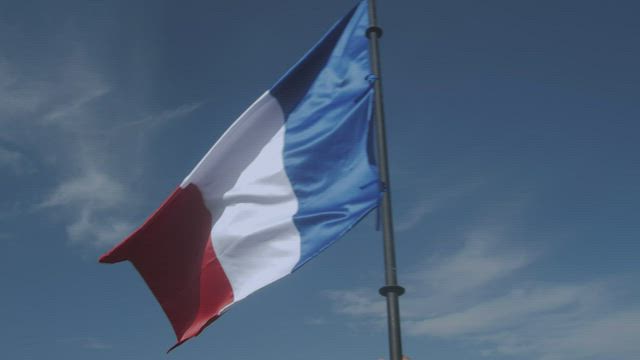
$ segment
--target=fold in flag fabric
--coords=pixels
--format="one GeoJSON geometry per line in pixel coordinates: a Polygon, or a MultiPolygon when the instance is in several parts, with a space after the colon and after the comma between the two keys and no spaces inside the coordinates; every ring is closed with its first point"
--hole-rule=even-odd
{"type": "Polygon", "coordinates": [[[178,187],[140,228],[99,259],[104,263],[131,261],[151,290],[172,324],[178,342],[174,347],[197,335],[228,308],[248,295],[296,270],[343,235],[378,204],[381,189],[372,153],[373,142],[371,121],[373,87],[371,83],[368,43],[365,33],[368,26],[368,5],[364,0],[343,18],[290,70],[269,90],[257,99],[228,129],[178,187]]]}

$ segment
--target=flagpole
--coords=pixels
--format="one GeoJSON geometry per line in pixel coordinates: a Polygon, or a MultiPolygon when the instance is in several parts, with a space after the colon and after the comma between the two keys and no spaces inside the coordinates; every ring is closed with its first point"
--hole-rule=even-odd
{"type": "Polygon", "coordinates": [[[399,298],[405,291],[403,287],[399,286],[397,281],[394,236],[391,204],[390,181],[388,162],[383,102],[381,70],[378,39],[382,36],[382,29],[378,27],[377,20],[376,4],[375,0],[369,0],[369,27],[366,32],[370,47],[370,59],[373,73],[375,77],[374,88],[375,93],[374,97],[375,103],[374,107],[375,117],[378,164],[382,185],[382,197],[380,207],[383,231],[385,274],[385,285],[378,291],[381,295],[386,297],[387,307],[389,340],[390,360],[402,360],[402,348],[399,309],[399,298]]]}

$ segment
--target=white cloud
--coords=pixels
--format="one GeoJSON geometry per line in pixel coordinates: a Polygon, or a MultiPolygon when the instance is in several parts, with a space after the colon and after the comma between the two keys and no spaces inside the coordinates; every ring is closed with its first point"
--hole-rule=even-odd
{"type": "Polygon", "coordinates": [[[105,246],[112,245],[121,240],[134,229],[134,224],[130,222],[117,218],[109,218],[100,216],[88,209],[84,209],[79,219],[67,226],[67,231],[69,238],[72,243],[91,243],[96,246],[105,246]]]}
{"type": "Polygon", "coordinates": [[[416,282],[421,281],[430,289],[453,295],[465,291],[471,290],[510,275],[515,271],[529,264],[534,257],[532,253],[520,248],[509,247],[508,243],[503,240],[499,230],[491,229],[482,229],[473,231],[467,235],[466,242],[458,251],[448,256],[431,258],[426,268],[409,275],[410,279],[414,279],[416,282]]]}
{"type": "Polygon", "coordinates": [[[19,165],[22,160],[22,155],[23,154],[0,147],[0,166],[13,167],[19,166],[19,165]]]}
{"type": "Polygon", "coordinates": [[[0,146],[0,169],[6,169],[12,173],[16,175],[20,175],[33,172],[34,168],[32,164],[29,160],[23,153],[16,151],[4,148],[0,146]]]}
{"type": "MultiPolygon", "coordinates": [[[[498,227],[494,219],[466,232],[464,243],[455,251],[441,253],[426,260],[412,272],[401,276],[401,283],[407,287],[407,294],[400,299],[403,330],[407,336],[446,339],[448,343],[459,342],[476,348],[480,356],[503,356],[521,359],[552,360],[604,359],[635,360],[640,354],[640,311],[631,304],[623,307],[613,296],[613,285],[603,281],[585,281],[572,283],[532,281],[526,270],[540,257],[538,252],[518,246],[511,239],[514,233],[509,227],[498,227]]],[[[386,316],[384,300],[372,289],[327,290],[325,294],[331,301],[335,312],[346,316],[370,329],[372,323],[383,324],[386,316]]]]}
{"type": "Polygon", "coordinates": [[[110,212],[121,207],[126,207],[127,198],[127,191],[124,186],[107,175],[94,170],[82,176],[68,180],[60,184],[39,207],[41,208],[62,207],[76,209],[72,212],[77,218],[67,226],[67,233],[72,243],[86,243],[101,246],[111,245],[122,239],[125,235],[133,229],[133,224],[119,217],[110,216],[110,212]]]}
{"type": "Polygon", "coordinates": [[[111,349],[113,346],[102,340],[95,337],[76,337],[72,338],[59,339],[56,342],[63,344],[66,344],[84,349],[95,350],[102,350],[111,349]]]}
{"type": "Polygon", "coordinates": [[[434,206],[431,200],[424,200],[418,201],[401,217],[400,217],[395,229],[400,232],[409,230],[415,227],[420,224],[429,213],[433,212],[434,206]]]}
{"type": "Polygon", "coordinates": [[[120,125],[112,128],[112,130],[117,131],[136,126],[143,126],[147,128],[160,125],[170,121],[176,119],[186,116],[201,107],[205,102],[197,102],[192,104],[186,104],[173,109],[165,110],[157,114],[147,116],[141,119],[120,124],[120,125]]]}
{"type": "MultiPolygon", "coordinates": [[[[72,220],[67,226],[67,233],[71,242],[77,244],[91,244],[97,246],[113,245],[134,229],[134,224],[122,215],[115,215],[130,207],[130,202],[135,201],[130,184],[117,179],[114,175],[114,166],[108,166],[112,149],[98,141],[92,141],[96,135],[118,137],[116,131],[124,128],[115,126],[108,132],[83,132],[73,145],[76,153],[81,154],[73,159],[75,165],[80,171],[80,175],[63,180],[47,197],[38,208],[64,207],[68,209],[74,209],[71,216],[72,220]]],[[[186,116],[200,107],[202,103],[195,103],[164,111],[158,114],[144,117],[142,120],[130,122],[133,125],[145,127],[155,126],[186,116]]],[[[56,114],[67,113],[71,116],[80,118],[90,112],[80,107],[73,106],[56,114]]],[[[73,122],[69,123],[67,119],[55,117],[61,126],[73,126],[73,122]]],[[[139,138],[132,153],[138,154],[137,149],[143,141],[139,138]]],[[[133,182],[136,174],[129,172],[128,180],[133,182]]],[[[87,106],[88,101],[84,101],[82,106],[87,106]]]]}
{"type": "Polygon", "coordinates": [[[415,199],[411,202],[413,206],[399,216],[398,221],[395,227],[396,231],[401,232],[410,230],[424,222],[427,216],[437,210],[453,204],[466,194],[479,187],[483,183],[480,181],[472,181],[453,186],[448,186],[440,190],[434,191],[428,197],[415,199]]]}
{"type": "MultiPolygon", "coordinates": [[[[139,165],[132,170],[121,158],[126,155],[128,160],[144,165],[150,127],[156,128],[173,120],[182,118],[197,110],[204,102],[195,102],[159,111],[150,111],[146,102],[122,110],[113,108],[114,103],[129,103],[131,99],[124,99],[105,72],[84,52],[80,44],[74,44],[67,59],[50,66],[46,80],[37,79],[33,74],[21,71],[20,66],[0,59],[0,121],[3,125],[2,139],[8,143],[19,143],[21,148],[27,148],[43,167],[42,171],[51,182],[45,185],[52,187],[34,208],[44,214],[50,213],[54,219],[63,220],[70,243],[80,245],[106,246],[119,240],[135,227],[130,220],[139,199],[134,195],[133,186],[145,172],[139,165]],[[135,131],[129,131],[131,126],[136,126],[135,131]]],[[[23,154],[0,147],[0,168],[7,168],[14,172],[24,171],[30,163],[23,154]]]]}
{"type": "Polygon", "coordinates": [[[31,113],[37,110],[43,103],[47,96],[45,94],[48,90],[48,86],[38,81],[32,80],[25,80],[14,66],[13,66],[5,59],[0,58],[0,116],[0,123],[5,122],[10,120],[13,114],[26,112],[31,113]]]}
{"type": "Polygon", "coordinates": [[[540,346],[536,347],[541,350],[541,359],[546,360],[576,359],[585,358],[597,358],[636,359],[640,357],[640,310],[636,309],[617,311],[598,317],[590,321],[570,327],[563,331],[553,331],[545,337],[536,339],[540,346]]]}
{"type": "Polygon", "coordinates": [[[101,209],[110,208],[122,204],[126,198],[126,192],[124,186],[106,174],[93,170],[78,177],[69,179],[61,183],[48,197],[39,207],[47,207],[73,205],[74,206],[87,206],[96,209],[101,209]]]}
{"type": "Polygon", "coordinates": [[[95,338],[87,338],[81,343],[83,348],[96,350],[100,350],[111,349],[112,347],[111,345],[99,339],[95,338]]]}
{"type": "MultiPolygon", "coordinates": [[[[404,275],[402,280],[408,283],[411,290],[411,296],[403,297],[403,314],[410,315],[436,314],[445,311],[447,307],[453,304],[452,299],[457,299],[456,304],[460,304],[460,299],[468,298],[467,294],[481,288],[485,285],[497,282],[513,274],[513,272],[526,266],[533,260],[534,254],[518,247],[508,245],[503,239],[505,231],[488,226],[468,232],[464,243],[455,252],[448,254],[437,254],[427,259],[423,264],[413,271],[404,275]]],[[[367,288],[343,291],[332,290],[324,292],[334,303],[337,312],[356,316],[384,317],[386,308],[383,299],[367,288]]]]}
{"type": "Polygon", "coordinates": [[[367,289],[356,289],[347,291],[341,290],[328,290],[324,292],[324,295],[333,301],[334,308],[337,313],[350,315],[353,316],[374,317],[378,317],[382,315],[386,309],[385,304],[381,301],[379,296],[377,297],[372,296],[371,291],[367,289]]]}
{"type": "Polygon", "coordinates": [[[305,324],[313,326],[317,326],[326,325],[328,322],[326,318],[322,317],[309,317],[304,319],[305,324]]]}
{"type": "MultiPolygon", "coordinates": [[[[92,142],[92,135],[85,132],[76,142],[73,146],[80,155],[71,159],[81,172],[78,176],[62,180],[38,207],[42,209],[57,207],[64,207],[70,215],[71,220],[66,228],[69,239],[73,244],[90,244],[96,246],[105,246],[112,245],[121,239],[134,229],[135,224],[122,214],[127,212],[121,210],[129,208],[135,198],[132,194],[131,185],[118,179],[113,175],[114,167],[109,165],[109,159],[110,149],[96,141],[92,142]]],[[[133,125],[146,126],[152,126],[185,116],[199,108],[201,103],[181,106],[172,110],[165,110],[156,115],[146,117],[139,121],[133,121],[133,125]]],[[[55,114],[67,113],[71,116],[78,116],[89,111],[74,106],[55,114]]],[[[56,117],[58,124],[65,127],[74,125],[66,119],[56,117]]],[[[110,132],[105,132],[106,136],[116,136],[110,132]]],[[[113,130],[120,130],[116,126],[113,130]]],[[[143,141],[139,140],[138,145],[143,141]]],[[[86,106],[86,102],[81,106],[86,106]]]]}
{"type": "Polygon", "coordinates": [[[83,107],[93,101],[107,94],[110,90],[107,86],[103,84],[97,78],[89,83],[81,85],[82,95],[74,99],[69,103],[65,103],[58,106],[48,113],[43,116],[45,122],[65,121],[70,122],[73,117],[81,113],[83,107]]]}
{"type": "Polygon", "coordinates": [[[591,299],[593,289],[587,286],[542,286],[538,287],[514,289],[507,295],[491,299],[460,311],[421,320],[408,320],[405,325],[409,334],[416,335],[430,335],[446,337],[482,333],[520,326],[528,319],[541,313],[547,313],[565,309],[570,306],[579,309],[582,301],[591,299]]]}
{"type": "Polygon", "coordinates": [[[496,354],[516,358],[544,360],[579,359],[637,359],[640,354],[640,311],[636,308],[619,310],[605,303],[597,306],[575,310],[570,308],[560,311],[522,318],[528,323],[501,331],[486,331],[481,334],[448,337],[451,339],[459,339],[477,344],[483,348],[482,352],[488,356],[496,354]]]}

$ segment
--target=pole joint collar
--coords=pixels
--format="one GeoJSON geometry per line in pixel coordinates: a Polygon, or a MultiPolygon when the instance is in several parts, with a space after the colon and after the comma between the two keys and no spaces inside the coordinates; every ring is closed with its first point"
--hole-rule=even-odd
{"type": "Polygon", "coordinates": [[[393,293],[399,296],[403,295],[405,293],[405,289],[401,286],[395,285],[391,285],[389,286],[385,286],[380,288],[379,291],[380,295],[384,296],[388,296],[389,293],[393,293]]]}
{"type": "Polygon", "coordinates": [[[372,33],[375,33],[377,38],[381,38],[383,34],[383,29],[377,26],[370,26],[372,27],[367,28],[365,33],[367,38],[370,38],[372,33]]]}

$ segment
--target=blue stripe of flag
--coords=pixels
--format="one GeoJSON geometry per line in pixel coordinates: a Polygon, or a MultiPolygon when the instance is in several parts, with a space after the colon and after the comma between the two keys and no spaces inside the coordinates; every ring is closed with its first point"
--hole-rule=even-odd
{"type": "Polygon", "coordinates": [[[280,103],[285,113],[285,143],[283,152],[285,169],[298,200],[299,208],[294,217],[294,222],[301,235],[301,256],[295,270],[337,240],[378,204],[380,190],[377,170],[369,150],[371,133],[372,87],[369,81],[370,70],[368,44],[365,32],[368,25],[367,2],[363,1],[335,25],[315,47],[271,89],[271,93],[280,103]]]}

